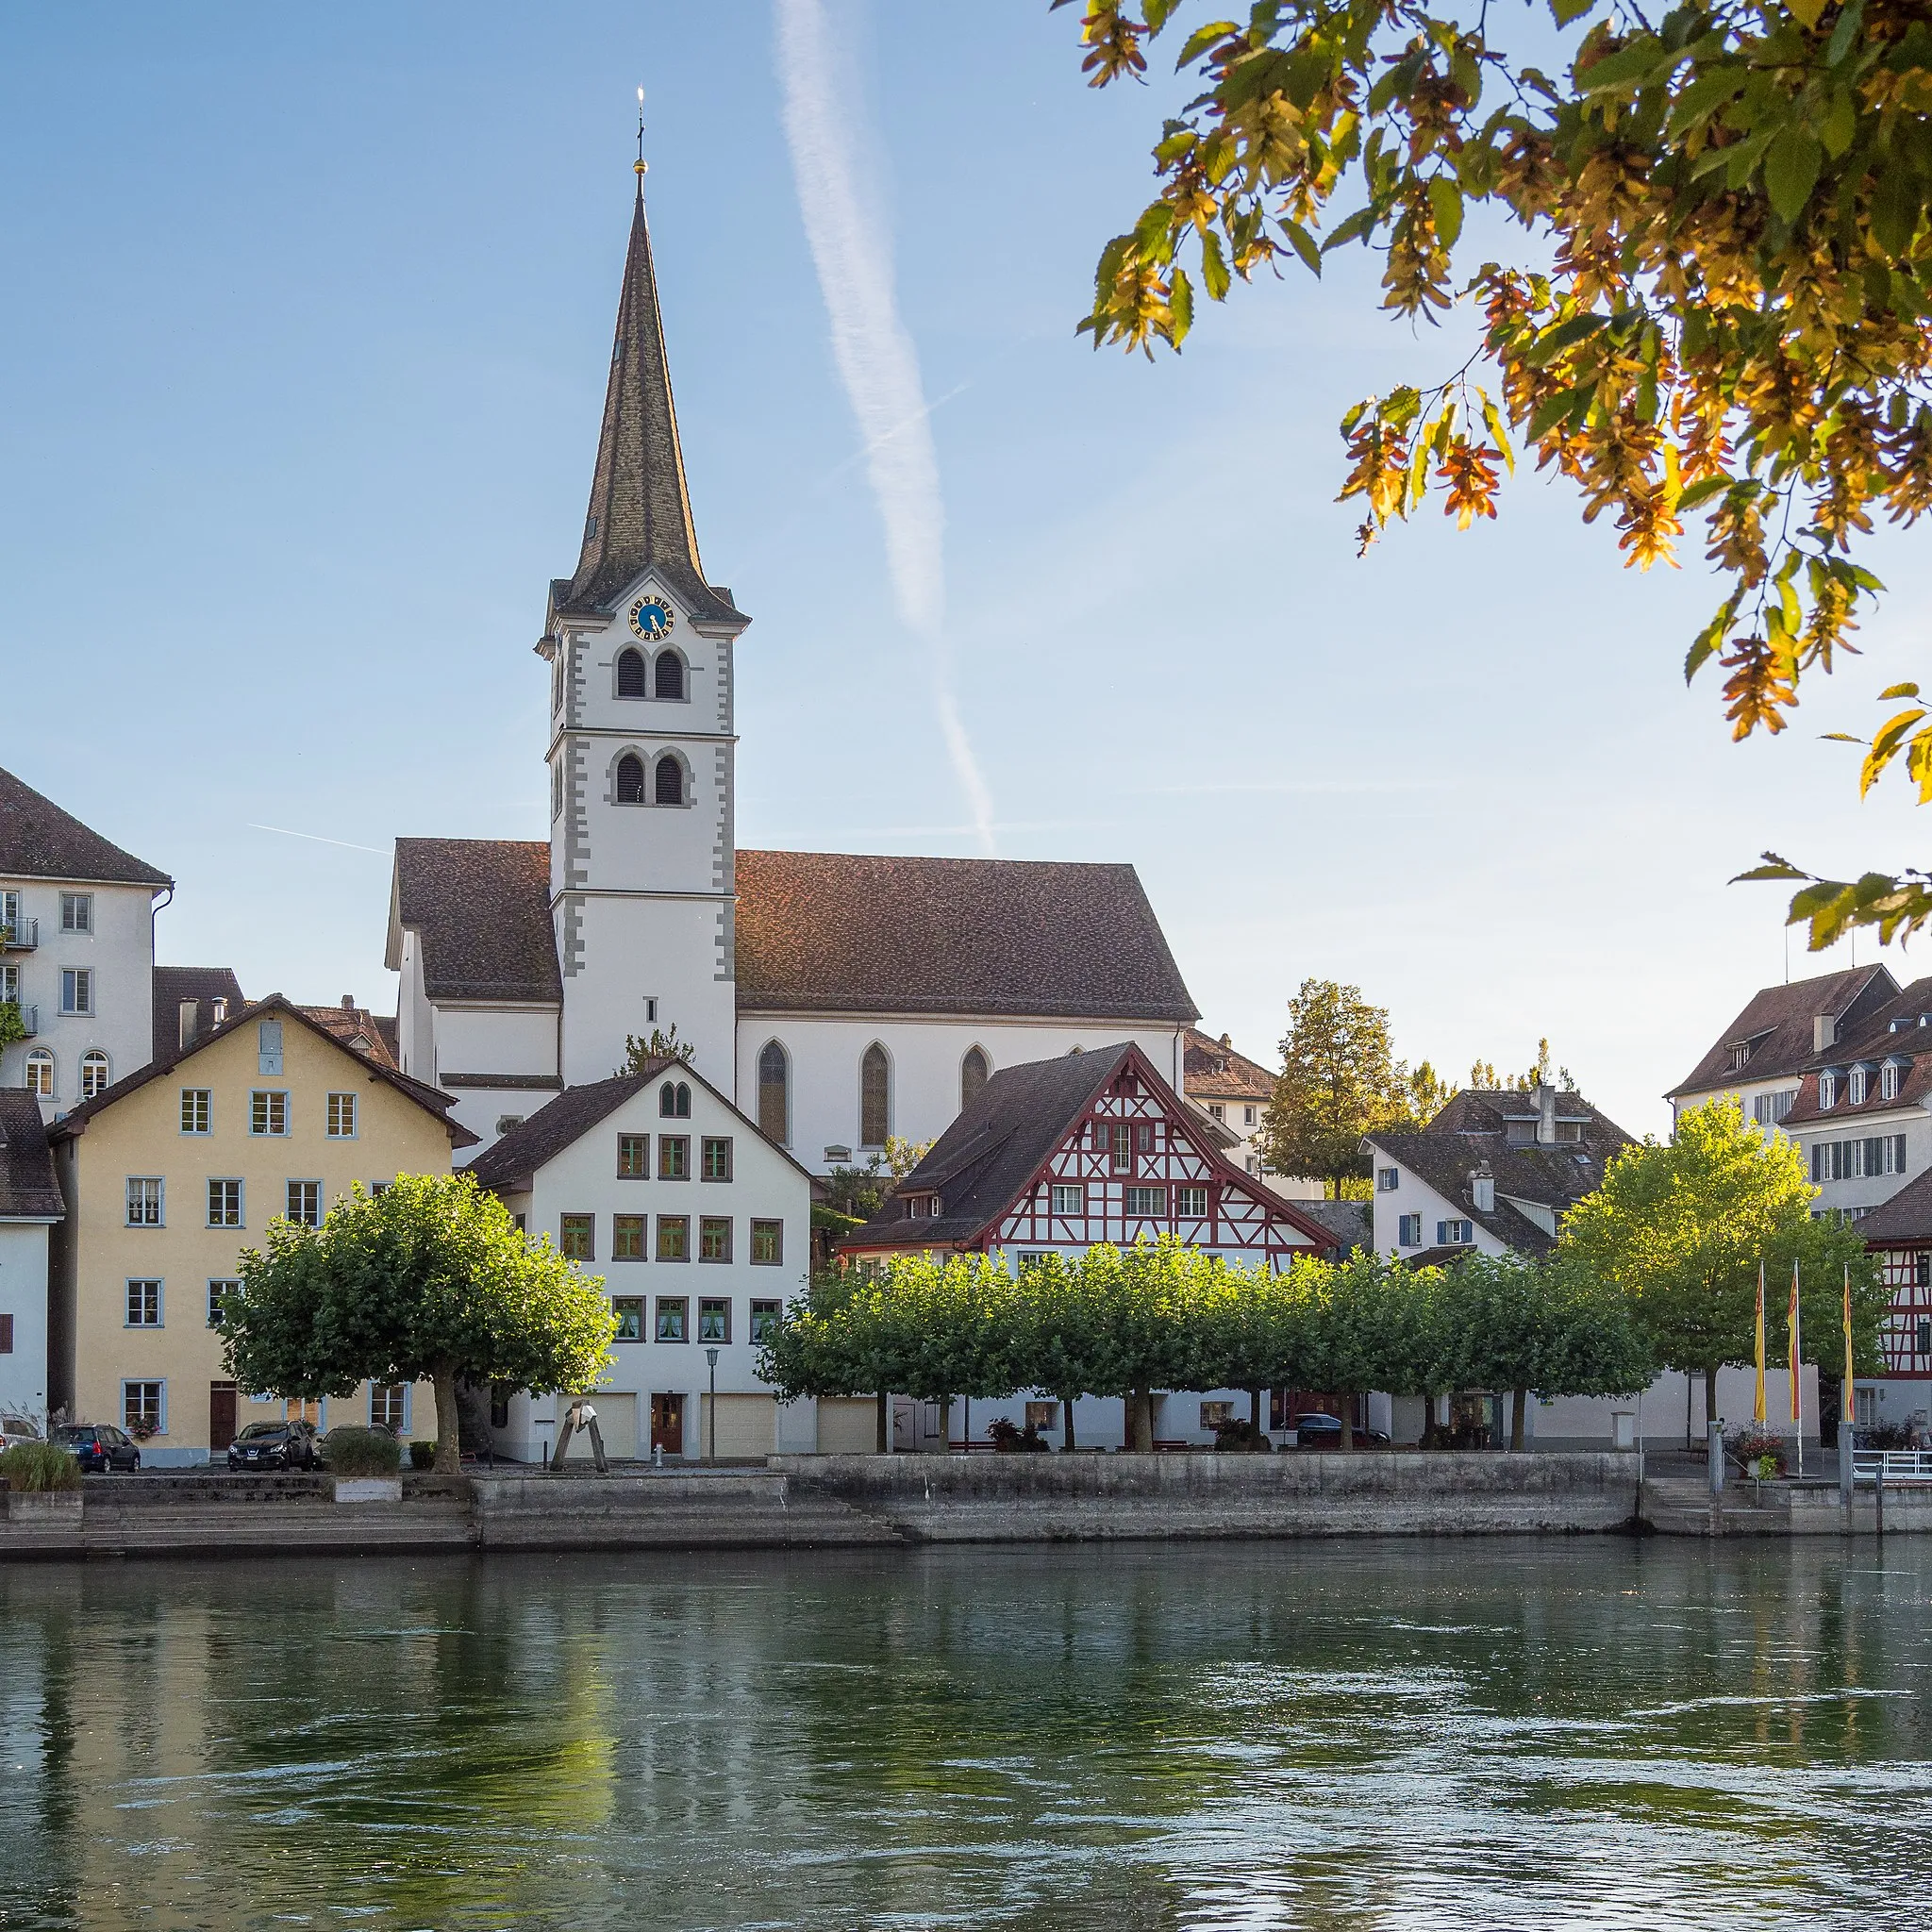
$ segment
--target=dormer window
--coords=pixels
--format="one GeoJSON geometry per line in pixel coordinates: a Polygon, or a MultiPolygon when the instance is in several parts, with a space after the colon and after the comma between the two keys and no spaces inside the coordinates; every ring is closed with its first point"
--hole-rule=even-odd
{"type": "Polygon", "coordinates": [[[1879,1085],[1881,1099],[1887,1101],[1897,1100],[1906,1064],[1896,1060],[1889,1060],[1881,1066],[1879,1085]]]}
{"type": "Polygon", "coordinates": [[[1821,1110],[1829,1110],[1837,1106],[1838,1091],[1838,1077],[1835,1072],[1826,1070],[1821,1072],[1818,1078],[1818,1105],[1821,1110]]]}
{"type": "Polygon", "coordinates": [[[1869,1078],[1868,1070],[1862,1066],[1856,1066],[1850,1070],[1848,1081],[1848,1100],[1851,1105],[1856,1106],[1863,1104],[1867,1098],[1869,1078]]]}
{"type": "Polygon", "coordinates": [[[1741,1071],[1746,1065],[1750,1058],[1752,1049],[1750,1041],[1739,1041],[1731,1044],[1729,1048],[1729,1063],[1731,1071],[1741,1071]]]}

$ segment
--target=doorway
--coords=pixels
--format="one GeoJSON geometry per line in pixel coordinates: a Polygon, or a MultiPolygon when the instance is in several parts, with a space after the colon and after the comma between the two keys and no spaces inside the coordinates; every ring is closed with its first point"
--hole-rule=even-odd
{"type": "Polygon", "coordinates": [[[219,1455],[226,1451],[234,1440],[237,1430],[237,1385],[231,1381],[210,1383],[209,1435],[210,1455],[219,1455]]]}
{"type": "Polygon", "coordinates": [[[684,1419],[686,1396],[682,1393],[654,1393],[651,1398],[651,1447],[654,1452],[680,1456],[684,1453],[684,1419]]]}

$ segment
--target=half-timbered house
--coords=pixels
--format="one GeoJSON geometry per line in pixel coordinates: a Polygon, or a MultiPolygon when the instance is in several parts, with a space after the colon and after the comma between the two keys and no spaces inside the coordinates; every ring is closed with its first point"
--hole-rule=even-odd
{"type": "Polygon", "coordinates": [[[1857,1228],[1882,1267],[1891,1300],[1880,1332],[1882,1369],[1876,1375],[1859,1377],[1855,1384],[1855,1419],[1858,1428],[1904,1424],[1916,1417],[1923,1426],[1932,1407],[1932,1171],[1927,1171],[1861,1219],[1857,1228]]]}
{"type": "MultiPolygon", "coordinates": [[[[1016,1272],[1049,1251],[1074,1257],[1099,1242],[1124,1246],[1168,1234],[1228,1261],[1281,1269],[1294,1257],[1328,1253],[1337,1241],[1331,1230],[1231,1164],[1232,1135],[1182,1099],[1143,1050],[1130,1042],[1008,1068],[994,1074],[903,1183],[883,1211],[840,1244],[841,1258],[860,1264],[920,1253],[996,1253],[1016,1272]]],[[[1002,1414],[1053,1435],[1063,1427],[1058,1403],[1037,1392],[1017,1403],[965,1406],[946,1419],[936,1405],[895,1404],[894,1446],[923,1448],[984,1441],[988,1424],[1002,1414]]],[[[1157,1405],[1156,1438],[1174,1443],[1208,1443],[1218,1423],[1249,1412],[1244,1392],[1225,1390],[1168,1394],[1157,1405]]],[[[1076,1404],[1076,1439],[1086,1446],[1118,1446],[1125,1438],[1123,1402],[1090,1396],[1076,1404]]]]}

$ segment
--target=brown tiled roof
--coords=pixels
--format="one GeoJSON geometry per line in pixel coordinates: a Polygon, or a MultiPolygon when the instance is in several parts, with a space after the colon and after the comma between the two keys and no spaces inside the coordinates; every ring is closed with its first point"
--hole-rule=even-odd
{"type": "Polygon", "coordinates": [[[152,974],[152,1056],[157,1058],[177,1052],[180,1044],[180,1008],[192,999],[197,1006],[194,1029],[197,1036],[211,1030],[215,1024],[214,1007],[216,1000],[226,1000],[226,1012],[236,1013],[246,1004],[235,974],[228,968],[156,965],[152,974]]]}
{"type": "Polygon", "coordinates": [[[38,878],[142,885],[161,890],[175,882],[167,875],[106,840],[8,772],[0,769],[0,879],[38,878]]]}
{"type": "MultiPolygon", "coordinates": [[[[668,1071],[703,1088],[742,1123],[747,1132],[764,1139],[758,1126],[724,1094],[688,1064],[670,1057],[648,1061],[641,1072],[567,1089],[496,1141],[465,1168],[485,1187],[512,1192],[526,1190],[536,1172],[569,1148],[635,1095],[648,1088],[668,1071]]],[[[810,1175],[786,1150],[766,1141],[802,1174],[810,1175]]]]}
{"type": "Polygon", "coordinates": [[[1928,1169],[1871,1212],[1861,1217],[1856,1224],[1857,1233],[1873,1247],[1918,1242],[1932,1242],[1932,1169],[1928,1169]]]}
{"type": "Polygon", "coordinates": [[[1895,981],[1883,965],[1872,965],[1760,990],[1667,1098],[1724,1091],[1740,1083],[1794,1075],[1814,1058],[1813,1021],[1824,1015],[1839,1019],[1840,1034],[1855,1029],[1897,992],[1895,981]],[[1731,1047],[1749,1042],[1750,1057],[1741,1070],[1731,1067],[1731,1047]]]}
{"type": "Polygon", "coordinates": [[[561,1001],[561,990],[549,908],[550,849],[547,841],[400,838],[396,842],[392,891],[391,971],[400,967],[399,931],[412,928],[420,939],[425,992],[433,999],[561,1001]]]}
{"type": "Polygon", "coordinates": [[[1189,1097],[1197,1100],[1269,1101],[1273,1095],[1276,1077],[1262,1066],[1233,1050],[1226,1035],[1218,1040],[1191,1026],[1186,1033],[1184,1044],[1184,1087],[1189,1097]]]}
{"type": "MultiPolygon", "coordinates": [[[[164,1075],[208,1046],[242,1026],[270,1015],[285,1015],[347,1053],[352,1050],[281,994],[272,994],[235,1010],[224,1024],[200,1037],[187,1049],[177,1047],[108,1087],[99,1094],[61,1115],[48,1131],[57,1140],[84,1132],[88,1121],[151,1081],[164,1075]]],[[[399,1072],[363,1057],[370,1073],[439,1119],[455,1148],[476,1144],[479,1137],[448,1116],[455,1098],[399,1072]]]]}
{"type": "Polygon", "coordinates": [[[393,1034],[394,1021],[388,1022],[389,1035],[384,1032],[385,1024],[369,1010],[345,1002],[334,1007],[300,1007],[299,1012],[345,1045],[375,1062],[394,1069],[398,1064],[389,1036],[393,1034]]]}
{"type": "Polygon", "coordinates": [[[24,1089],[0,1089],[0,1218],[64,1218],[65,1208],[57,1179],[38,1100],[24,1089]]]}
{"type": "MultiPolygon", "coordinates": [[[[1003,1069],[992,1075],[873,1220],[840,1241],[840,1247],[943,1246],[974,1242],[1007,1213],[1048,1157],[1077,1126],[1096,1098],[1131,1059],[1148,1091],[1169,1108],[1171,1119],[1191,1130],[1207,1125],[1183,1102],[1138,1047],[1124,1043],[1003,1069]],[[908,1221],[904,1210],[908,1197],[936,1191],[941,1199],[942,1214],[908,1221]]],[[[1222,1160],[1226,1184],[1246,1191],[1324,1250],[1335,1242],[1333,1231],[1222,1160]]]]}
{"type": "Polygon", "coordinates": [[[1160,1023],[1191,1021],[1196,1011],[1132,865],[741,851],[737,855],[737,993],[741,1009],[1028,1015],[1160,1023]]]}
{"type": "Polygon", "coordinates": [[[578,566],[571,580],[553,586],[553,615],[601,614],[650,566],[658,571],[689,615],[742,625],[727,592],[707,583],[698,555],[674,405],[642,192],[636,199],[593,479],[578,566]]]}

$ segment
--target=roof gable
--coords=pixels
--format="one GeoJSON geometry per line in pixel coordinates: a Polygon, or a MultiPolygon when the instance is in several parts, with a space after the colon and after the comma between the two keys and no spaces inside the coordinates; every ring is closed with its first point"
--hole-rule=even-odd
{"type": "Polygon", "coordinates": [[[8,772],[0,769],[0,877],[19,879],[36,878],[146,886],[159,891],[174,886],[170,876],[118,847],[8,772]]]}
{"type": "Polygon", "coordinates": [[[0,1089],[0,1219],[64,1219],[65,1208],[53,1167],[47,1134],[36,1098],[24,1089],[0,1089]]]}
{"type": "Polygon", "coordinates": [[[1814,1058],[1814,1021],[1824,1016],[1838,1021],[1840,1034],[1856,1028],[1898,992],[1895,980],[1884,966],[1875,964],[1759,990],[1689,1074],[1666,1097],[1673,1099],[1732,1089],[1741,1080],[1755,1082],[1795,1074],[1814,1058]],[[1749,1054],[1742,1066],[1734,1066],[1732,1048],[1748,1043],[1749,1054]]]}
{"type": "Polygon", "coordinates": [[[1233,1049],[1226,1036],[1218,1040],[1191,1026],[1184,1036],[1184,1090],[1190,1098],[1202,1101],[1266,1102],[1272,1098],[1277,1077],[1264,1067],[1233,1049]]]}

